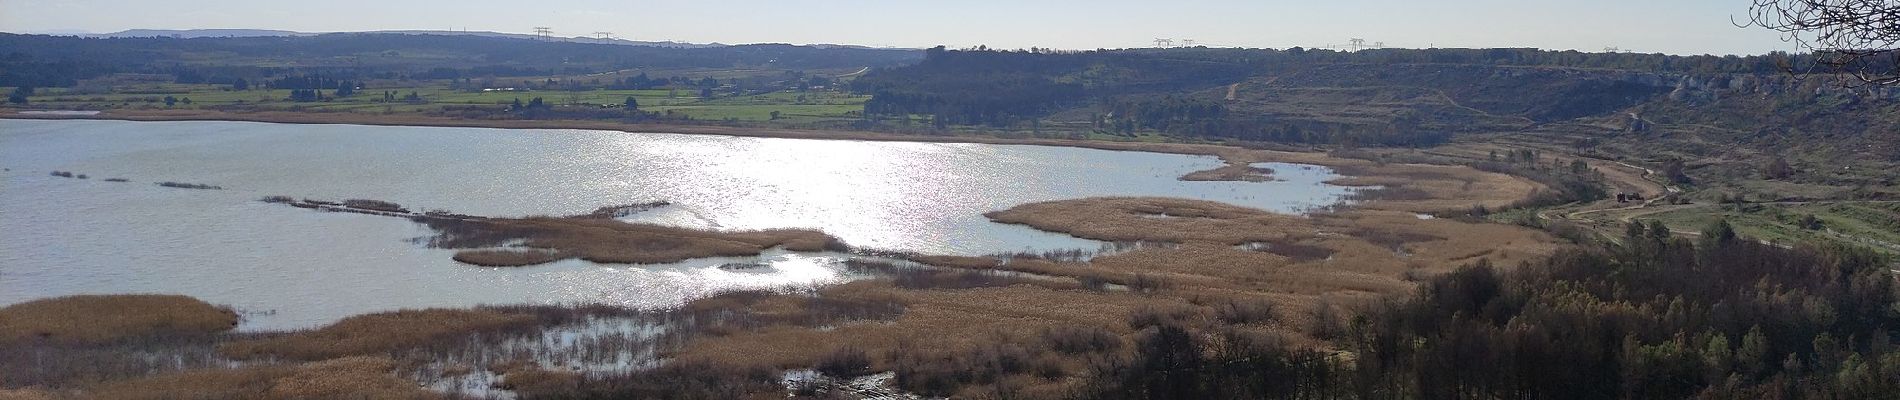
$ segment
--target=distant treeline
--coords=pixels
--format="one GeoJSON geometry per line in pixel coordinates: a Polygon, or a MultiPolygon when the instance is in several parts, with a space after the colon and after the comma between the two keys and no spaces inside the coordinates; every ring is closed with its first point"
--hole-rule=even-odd
{"type": "Polygon", "coordinates": [[[894,66],[916,61],[921,54],[913,50],[802,46],[770,44],[691,48],[552,42],[492,37],[385,33],[367,34],[346,33],[301,37],[169,38],[88,38],[0,33],[0,86],[72,86],[79,80],[115,73],[160,73],[189,76],[195,81],[222,83],[241,78],[261,78],[285,74],[318,72],[341,79],[408,77],[432,79],[593,73],[636,68],[727,68],[735,66],[770,66],[789,70],[894,66]],[[267,60],[297,62],[297,68],[253,67],[267,60]]]}

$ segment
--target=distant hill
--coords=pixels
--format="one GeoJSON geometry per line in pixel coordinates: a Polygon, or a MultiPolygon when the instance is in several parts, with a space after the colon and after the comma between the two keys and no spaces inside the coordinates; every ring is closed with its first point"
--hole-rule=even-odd
{"type": "MultiPolygon", "coordinates": [[[[40,34],[97,38],[140,38],[165,37],[186,39],[197,38],[299,37],[314,36],[337,33],[467,36],[501,38],[543,40],[537,35],[486,31],[423,30],[386,30],[355,32],[304,32],[281,30],[253,29],[132,29],[116,32],[106,33],[46,32],[40,34]]],[[[683,48],[703,48],[731,46],[723,43],[694,43],[674,41],[645,41],[614,38],[605,39],[593,37],[577,36],[573,37],[550,37],[545,40],[557,42],[683,48]]],[[[812,44],[808,46],[819,48],[843,48],[870,49],[874,47],[864,46],[832,44],[812,44]]]]}
{"type": "MultiPolygon", "coordinates": [[[[589,37],[551,37],[546,40],[558,42],[596,44],[690,48],[722,47],[727,45],[717,43],[701,44],[672,41],[640,41],[621,39],[604,39],[589,37]]],[[[386,30],[380,31],[361,32],[369,33],[413,34],[424,35],[467,36],[541,40],[538,36],[527,34],[506,33],[487,31],[458,31],[436,30],[386,30]]]]}
{"type": "MultiPolygon", "coordinates": [[[[268,31],[221,31],[225,36],[173,37],[162,31],[133,32],[152,36],[92,38],[67,36],[0,34],[0,53],[10,57],[0,61],[0,85],[69,86],[78,80],[111,73],[146,73],[216,77],[257,77],[301,71],[321,71],[329,75],[404,76],[423,79],[586,74],[633,69],[749,67],[792,70],[851,69],[898,66],[921,60],[922,51],[835,46],[803,46],[779,44],[729,45],[696,45],[593,39],[538,40],[528,35],[421,31],[372,33],[272,34],[268,31]]],[[[200,35],[221,34],[209,30],[191,32],[200,35]]]]}
{"type": "MultiPolygon", "coordinates": [[[[874,95],[864,110],[874,116],[931,115],[942,124],[970,124],[1012,129],[1073,129],[1129,136],[1158,133],[1183,137],[1335,145],[1428,146],[1465,137],[1531,142],[1609,158],[1684,159],[1695,176],[1745,177],[1778,155],[1805,169],[1879,170],[1900,159],[1900,88],[1843,87],[1826,75],[1795,76],[1782,71],[1775,56],[1729,57],[1564,52],[1523,49],[1449,49],[1346,52],[1304,50],[1204,49],[1147,49],[1068,53],[930,50],[922,63],[872,71],[852,82],[854,89],[874,95]]],[[[1884,173],[1840,173],[1829,176],[1829,185],[1894,185],[1884,173]]]]}
{"type": "Polygon", "coordinates": [[[118,32],[99,34],[79,34],[75,36],[98,38],[129,38],[152,37],[195,38],[220,37],[276,37],[299,36],[312,36],[316,34],[291,31],[279,30],[245,29],[197,29],[179,30],[157,29],[133,29],[118,32]]]}

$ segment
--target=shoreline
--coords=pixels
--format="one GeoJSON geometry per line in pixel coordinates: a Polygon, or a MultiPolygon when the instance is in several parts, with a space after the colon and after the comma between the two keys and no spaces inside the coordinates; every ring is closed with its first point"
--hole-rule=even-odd
{"type": "Polygon", "coordinates": [[[1521,176],[1478,171],[1462,165],[1416,164],[1387,164],[1364,159],[1340,157],[1326,152],[1257,149],[1214,143],[1134,142],[1078,139],[1022,138],[964,135],[940,136],[883,132],[704,125],[634,124],[611,121],[565,120],[476,120],[418,115],[387,115],[352,113],[319,113],[280,111],[236,112],[195,110],[157,111],[107,110],[95,115],[19,114],[20,109],[0,108],[0,119],[27,120],[108,120],[150,122],[244,122],[293,124],[514,129],[569,129],[632,133],[703,135],[737,137],[925,143],[947,143],[1044,146],[1216,157],[1226,165],[1213,169],[1189,173],[1180,179],[1198,181],[1253,181],[1272,178],[1260,174],[1251,165],[1267,161],[1315,165],[1336,169],[1344,177],[1328,183],[1346,186],[1440,186],[1429,199],[1373,199],[1359,202],[1355,208],[1421,212],[1433,212],[1468,208],[1473,205],[1503,207],[1546,187],[1521,176]],[[1504,192],[1477,194],[1442,186],[1442,182],[1422,182],[1442,179],[1441,174],[1416,174],[1421,170],[1435,170],[1462,176],[1459,180],[1467,184],[1481,181],[1491,187],[1510,187],[1504,192]]]}
{"type": "Polygon", "coordinates": [[[739,137],[890,142],[987,144],[998,145],[1030,145],[1081,148],[1114,151],[1133,151],[1223,157],[1234,152],[1259,152],[1324,155],[1320,152],[1308,152],[1250,149],[1233,145],[1212,143],[1136,142],[1042,138],[1013,138],[965,135],[946,135],[942,136],[887,132],[708,125],[626,123],[612,121],[574,120],[479,120],[418,115],[385,115],[354,113],[322,113],[283,111],[233,112],[193,110],[189,111],[135,111],[109,110],[91,115],[45,114],[20,114],[23,110],[1,108],[0,119],[25,120],[106,120],[148,122],[249,122],[312,125],[343,125],[514,129],[567,129],[666,134],[705,135],[739,137]]]}

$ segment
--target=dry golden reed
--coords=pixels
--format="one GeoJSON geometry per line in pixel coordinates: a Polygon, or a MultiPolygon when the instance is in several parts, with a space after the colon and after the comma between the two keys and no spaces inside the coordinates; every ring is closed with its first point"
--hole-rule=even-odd
{"type": "Polygon", "coordinates": [[[30,301],[0,308],[0,344],[13,341],[36,340],[71,343],[101,343],[130,338],[164,335],[175,336],[208,335],[233,329],[240,320],[235,312],[187,296],[171,295],[79,295],[30,301]]]}
{"type": "Polygon", "coordinates": [[[446,248],[487,248],[518,240],[526,249],[485,249],[458,253],[456,259],[470,264],[490,266],[517,266],[538,264],[569,258],[578,258],[599,263],[626,264],[652,264],[676,262],[695,258],[756,255],[766,249],[779,246],[796,251],[818,251],[837,248],[840,242],[834,237],[813,230],[711,231],[624,222],[612,219],[584,218],[527,217],[523,218],[435,219],[423,221],[440,232],[433,245],[446,248]]]}
{"type": "Polygon", "coordinates": [[[268,364],[235,368],[197,370],[166,374],[107,384],[84,392],[84,398],[113,399],[258,399],[331,398],[375,399],[440,399],[443,395],[428,390],[396,374],[397,365],[393,360],[381,357],[349,357],[297,365],[268,364]]]}

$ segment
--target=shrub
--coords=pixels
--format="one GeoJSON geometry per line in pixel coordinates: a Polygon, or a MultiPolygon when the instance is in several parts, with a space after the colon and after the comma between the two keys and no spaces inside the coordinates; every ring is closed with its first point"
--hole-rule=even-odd
{"type": "Polygon", "coordinates": [[[1131,290],[1140,293],[1151,293],[1167,288],[1167,282],[1159,278],[1144,274],[1136,274],[1126,286],[1131,290]]]}
{"type": "Polygon", "coordinates": [[[814,369],[819,372],[835,378],[847,379],[870,374],[871,359],[863,350],[850,346],[843,346],[821,357],[814,369]]]}
{"type": "Polygon", "coordinates": [[[398,213],[407,213],[410,211],[396,203],[378,200],[356,199],[344,200],[343,205],[346,207],[366,210],[379,211],[398,213]]]}
{"type": "Polygon", "coordinates": [[[550,392],[521,392],[522,398],[613,399],[671,399],[676,400],[762,398],[769,396],[782,398],[786,392],[778,371],[762,366],[738,366],[705,362],[675,362],[652,369],[616,375],[584,377],[579,385],[550,392]]]}
{"type": "Polygon", "coordinates": [[[1071,326],[1065,325],[1045,329],[1042,333],[1042,338],[1049,348],[1058,352],[1069,354],[1102,353],[1118,349],[1122,344],[1122,338],[1102,327],[1096,326],[1071,326]]]}
{"type": "Polygon", "coordinates": [[[1243,324],[1267,322],[1274,320],[1274,312],[1272,303],[1262,300],[1249,300],[1247,301],[1229,301],[1214,307],[1216,318],[1230,324],[1243,324]]]}
{"type": "Polygon", "coordinates": [[[1137,330],[1149,327],[1170,324],[1176,324],[1193,316],[1194,310],[1182,308],[1164,310],[1152,307],[1143,307],[1131,313],[1129,320],[1129,328],[1137,330]]]}

